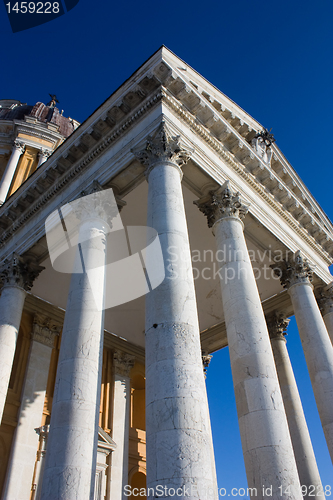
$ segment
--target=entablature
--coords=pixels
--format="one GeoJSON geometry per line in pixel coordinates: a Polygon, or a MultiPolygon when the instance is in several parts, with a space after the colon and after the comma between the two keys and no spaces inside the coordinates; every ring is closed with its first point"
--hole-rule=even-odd
{"type": "MultiPolygon", "coordinates": [[[[288,165],[274,143],[272,163],[265,161],[252,147],[251,140],[262,127],[234,103],[189,67],[179,69],[180,60],[164,48],[148,61],[83,123],[53,154],[6,202],[0,209],[0,259],[5,257],[2,248],[23,227],[32,219],[38,221],[38,229],[28,236],[31,244],[44,235],[43,221],[47,217],[47,212],[62,203],[70,201],[92,180],[97,179],[101,185],[112,185],[117,175],[123,176],[123,186],[118,196],[123,196],[144,179],[144,167],[135,160],[130,150],[137,143],[144,140],[154,127],[162,106],[170,110],[198,139],[189,145],[196,147],[200,141],[218,156],[215,168],[208,168],[207,185],[211,182],[209,174],[216,183],[224,178],[221,172],[217,175],[221,162],[230,169],[230,179],[233,183],[236,177],[242,186],[242,194],[247,198],[247,191],[255,193],[260,198],[262,206],[268,206],[271,214],[275,213],[315,252],[329,265],[333,257],[333,234],[332,225],[295,174],[288,165]],[[299,185],[302,190],[302,197],[292,189],[299,185]],[[176,58],[178,65],[170,63],[170,58],[176,58]],[[277,163],[282,167],[281,173],[276,167],[277,163]],[[113,153],[115,143],[117,151],[113,153]]],[[[205,169],[203,155],[195,149],[193,161],[201,168],[205,169]]],[[[199,192],[203,186],[197,187],[185,173],[185,179],[191,190],[199,192]]],[[[264,223],[264,216],[259,217],[258,211],[252,199],[252,214],[264,223]]],[[[178,126],[178,133],[183,134],[183,126],[178,126]]],[[[277,222],[270,215],[272,227],[277,222]]],[[[292,241],[289,246],[294,250],[292,241]]]]}

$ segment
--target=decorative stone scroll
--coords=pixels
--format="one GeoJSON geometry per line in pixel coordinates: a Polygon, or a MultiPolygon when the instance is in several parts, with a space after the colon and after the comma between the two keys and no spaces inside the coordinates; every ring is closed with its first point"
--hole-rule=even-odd
{"type": "Polygon", "coordinates": [[[323,317],[324,316],[332,312],[333,312],[333,282],[331,282],[331,283],[321,289],[317,297],[318,304],[322,313],[323,317]]]}
{"type": "Polygon", "coordinates": [[[31,335],[32,340],[39,342],[49,347],[53,348],[54,344],[55,337],[59,335],[62,328],[63,327],[50,318],[39,314],[34,315],[33,328],[31,335]]]}
{"type": "Polygon", "coordinates": [[[233,193],[230,187],[230,182],[227,181],[215,191],[210,191],[210,194],[194,202],[200,210],[207,218],[208,226],[211,227],[218,221],[223,218],[230,217],[236,217],[243,220],[249,209],[249,206],[242,203],[241,201],[239,192],[233,193]]]}
{"type": "Polygon", "coordinates": [[[288,289],[293,285],[300,283],[308,283],[310,284],[313,278],[313,272],[309,262],[307,259],[302,257],[300,250],[298,250],[291,259],[275,264],[271,266],[274,271],[276,275],[280,277],[280,281],[284,288],[288,289]]]}
{"type": "Polygon", "coordinates": [[[284,314],[276,312],[266,318],[266,321],[270,338],[275,339],[285,340],[285,336],[287,333],[287,329],[290,319],[286,318],[284,314]]]}
{"type": "Polygon", "coordinates": [[[115,373],[116,373],[123,376],[129,377],[130,370],[131,370],[134,365],[135,361],[135,357],[129,354],[125,353],[121,351],[115,351],[113,357],[113,362],[115,373]]]}
{"type": "Polygon", "coordinates": [[[163,121],[154,134],[149,136],[148,137],[145,147],[142,149],[134,149],[132,152],[140,162],[147,166],[146,176],[150,171],[156,163],[168,161],[181,167],[189,161],[192,151],[192,150],[181,145],[180,136],[172,136],[164,121],[163,121]]]}
{"type": "Polygon", "coordinates": [[[5,259],[0,265],[0,278],[4,286],[16,286],[22,288],[27,291],[31,290],[34,281],[44,268],[38,264],[34,256],[27,255],[22,257],[14,252],[11,256],[5,259]]]}
{"type": "Polygon", "coordinates": [[[211,360],[213,356],[206,353],[207,352],[202,352],[202,357],[203,369],[205,379],[207,375],[207,371],[211,360]]]}
{"type": "Polygon", "coordinates": [[[22,141],[16,140],[14,142],[14,148],[19,151],[20,155],[21,154],[25,151],[25,145],[22,141]]]}

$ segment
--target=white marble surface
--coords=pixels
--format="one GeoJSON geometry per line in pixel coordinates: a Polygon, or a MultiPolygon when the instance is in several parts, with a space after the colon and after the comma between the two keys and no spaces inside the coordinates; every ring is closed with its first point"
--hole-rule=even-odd
{"type": "Polygon", "coordinates": [[[323,316],[324,321],[328,332],[332,343],[333,345],[333,311],[332,311],[323,316]]]}
{"type": "Polygon", "coordinates": [[[14,437],[4,493],[3,500],[30,500],[32,482],[39,437],[35,430],[41,425],[41,422],[51,354],[52,348],[33,340],[31,345],[21,402],[20,412],[18,418],[18,423],[14,437]]]}
{"type": "Polygon", "coordinates": [[[15,286],[8,285],[3,287],[0,298],[0,316],[1,320],[0,329],[0,423],[2,418],[12,367],[15,352],[16,344],[26,293],[22,288],[15,286]]]}
{"type": "Polygon", "coordinates": [[[215,467],[207,399],[202,364],[195,293],[191,265],[187,228],[182,195],[180,168],[167,161],[156,166],[149,174],[148,217],[147,224],[158,231],[166,264],[166,278],[162,284],[147,295],[146,300],[146,417],[147,439],[147,488],[162,485],[172,488],[197,486],[197,491],[193,491],[191,499],[217,498],[215,467]],[[172,248],[173,257],[168,251],[172,248]],[[175,253],[178,258],[177,262],[168,259],[176,260],[175,253]],[[209,491],[211,496],[207,497],[209,491]]]}
{"type": "Polygon", "coordinates": [[[271,343],[276,366],[288,423],[291,438],[301,485],[307,486],[307,492],[312,495],[305,495],[303,498],[307,500],[314,498],[325,498],[322,489],[322,485],[318,468],[301,402],[291,363],[289,356],[285,339],[281,338],[272,338],[271,343]]]}
{"type": "MultiPolygon", "coordinates": [[[[86,274],[73,274],[68,299],[59,358],[54,394],[45,468],[43,479],[41,500],[93,500],[95,479],[100,395],[104,320],[104,312],[99,310],[103,308],[103,281],[92,283],[92,276],[89,281],[86,274]],[[96,305],[90,284],[101,287],[100,303],[96,305]]],[[[82,224],[80,231],[80,241],[86,269],[102,266],[105,262],[105,240],[106,226],[99,218],[82,224]]]]}
{"type": "Polygon", "coordinates": [[[261,485],[272,486],[273,498],[279,498],[279,487],[290,488],[290,495],[286,494],[285,499],[301,500],[299,480],[280,389],[266,324],[243,232],[243,225],[238,217],[225,217],[216,222],[213,228],[218,249],[224,249],[225,259],[221,264],[221,287],[235,395],[244,457],[249,487],[259,487],[257,499],[263,499],[261,485]]]}
{"type": "Polygon", "coordinates": [[[313,292],[312,286],[310,282],[296,283],[288,289],[292,302],[299,332],[315,397],[322,425],[332,460],[333,460],[333,348],[322,316],[313,292]]]}
{"type": "Polygon", "coordinates": [[[114,394],[112,426],[112,438],[117,446],[112,455],[111,479],[110,488],[112,500],[123,500],[127,498],[124,495],[124,486],[128,484],[128,463],[129,441],[130,407],[130,377],[115,373],[114,384],[114,394]]]}

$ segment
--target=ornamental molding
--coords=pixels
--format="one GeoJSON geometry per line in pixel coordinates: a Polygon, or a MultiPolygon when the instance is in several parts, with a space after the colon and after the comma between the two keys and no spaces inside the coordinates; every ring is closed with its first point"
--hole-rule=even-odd
{"type": "Polygon", "coordinates": [[[210,363],[213,356],[205,352],[202,352],[202,360],[204,376],[206,379],[207,375],[207,371],[210,363]]]}
{"type": "Polygon", "coordinates": [[[249,209],[249,205],[245,205],[241,201],[239,192],[232,192],[230,186],[230,182],[227,181],[215,191],[210,191],[210,194],[201,199],[194,202],[202,213],[207,217],[208,227],[213,227],[215,223],[222,219],[230,217],[239,218],[237,219],[243,220],[249,209]]]}
{"type": "Polygon", "coordinates": [[[287,328],[289,324],[290,320],[286,317],[284,313],[280,312],[275,312],[266,317],[266,321],[269,334],[271,340],[276,339],[286,341],[285,336],[287,333],[287,328]]]}
{"type": "Polygon", "coordinates": [[[270,266],[274,272],[280,279],[281,283],[284,288],[288,289],[292,286],[298,284],[311,284],[313,277],[313,271],[311,266],[308,260],[302,256],[299,249],[291,258],[280,263],[276,263],[270,266]]]}
{"type": "MultiPolygon", "coordinates": [[[[62,158],[53,153],[51,162],[47,161],[38,169],[39,175],[18,197],[11,205],[4,207],[4,213],[0,214],[2,221],[2,228],[5,223],[7,228],[0,237],[0,247],[37,212],[45,205],[88,166],[92,160],[96,159],[101,153],[113,143],[120,138],[127,129],[144,115],[162,99],[162,92],[160,89],[140,108],[131,116],[108,135],[95,148],[91,150],[82,158],[80,162],[74,162],[75,164],[70,168],[65,164],[61,163],[62,158]],[[25,209],[22,215],[22,208],[25,209]]],[[[63,157],[69,152],[65,151],[62,153],[63,157]]]]}
{"type": "Polygon", "coordinates": [[[27,255],[22,257],[14,252],[0,264],[0,278],[4,287],[9,286],[15,286],[23,289],[26,291],[30,291],[33,285],[33,283],[40,273],[45,268],[39,265],[34,257],[27,255]]]}
{"type": "MultiPolygon", "coordinates": [[[[325,262],[331,265],[333,253],[333,239],[329,236],[329,232],[325,228],[325,241],[328,242],[330,250],[326,250],[307,230],[300,225],[290,211],[280,203],[276,201],[274,195],[268,192],[266,188],[250,173],[246,171],[245,165],[238,161],[236,157],[225,148],[222,143],[218,140],[202,125],[186,110],[179,103],[172,95],[165,94],[163,100],[174,111],[178,114],[180,118],[186,122],[191,128],[195,132],[213,149],[242,178],[277,212],[300,237],[322,257],[325,262]]],[[[288,190],[287,198],[292,201],[288,205],[290,209],[294,206],[297,210],[300,206],[299,200],[288,190]]],[[[319,225],[319,221],[313,219],[310,225],[319,225]]],[[[320,224],[320,231],[324,231],[320,224]]],[[[308,211],[308,209],[302,206],[304,210],[308,211]]]]}
{"type": "Polygon", "coordinates": [[[33,328],[31,334],[31,339],[47,346],[53,349],[55,338],[61,333],[62,326],[49,317],[39,314],[35,314],[33,322],[33,328]]]}
{"type": "Polygon", "coordinates": [[[16,139],[13,144],[14,149],[19,151],[21,153],[19,154],[23,154],[25,150],[26,145],[23,141],[16,139]]]}
{"type": "Polygon", "coordinates": [[[186,164],[189,160],[193,151],[194,150],[184,147],[181,143],[180,136],[173,136],[164,121],[163,121],[154,133],[148,137],[145,145],[142,149],[140,148],[132,150],[132,152],[139,161],[147,167],[146,174],[148,178],[150,172],[155,165],[162,162],[170,162],[180,167],[186,164]]]}
{"type": "Polygon", "coordinates": [[[330,313],[333,313],[333,281],[326,286],[323,287],[316,293],[318,304],[323,316],[324,316],[330,313]]]}
{"type": "Polygon", "coordinates": [[[122,376],[127,377],[129,377],[130,371],[134,365],[135,361],[135,357],[132,355],[123,352],[118,350],[117,349],[114,353],[113,358],[113,364],[115,373],[122,376]]]}
{"type": "MultiPolygon", "coordinates": [[[[260,131],[260,125],[232,103],[230,109],[221,101],[230,101],[210,85],[211,96],[192,82],[186,82],[164,61],[154,59],[141,79],[136,81],[126,93],[99,114],[91,125],[82,130],[81,135],[73,133],[42,167],[43,175],[36,176],[23,192],[16,195],[11,205],[4,205],[0,224],[4,231],[0,239],[0,246],[4,244],[18,229],[57,194],[108,147],[125,133],[132,124],[143,117],[149,110],[162,100],[235,170],[288,224],[325,262],[332,263],[329,254],[333,255],[333,242],[328,227],[324,227],[323,214],[297,176],[292,174],[291,169],[276,146],[272,145],[272,168],[252,149],[250,138],[260,131]],[[280,169],[288,179],[282,180],[276,169],[280,169]],[[299,197],[311,204],[310,210],[299,197]],[[301,192],[299,196],[293,193],[295,187],[301,192]],[[287,186],[285,182],[290,183],[291,187],[287,186]]],[[[331,225],[327,218],[327,225],[331,225]]]]}

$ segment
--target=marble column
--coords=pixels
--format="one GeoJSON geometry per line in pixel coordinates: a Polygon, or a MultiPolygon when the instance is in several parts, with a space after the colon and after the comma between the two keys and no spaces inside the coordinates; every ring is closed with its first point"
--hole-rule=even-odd
{"type": "Polygon", "coordinates": [[[333,347],[317,302],[313,292],[313,287],[311,283],[313,275],[309,262],[298,252],[287,261],[274,265],[274,270],[280,277],[282,285],[287,289],[290,295],[303,348],[318,410],[331,457],[333,461],[333,347]]]}
{"type": "Polygon", "coordinates": [[[0,183],[0,205],[2,205],[5,201],[13,179],[21,154],[24,152],[25,146],[21,141],[15,140],[11,156],[8,162],[0,183]]]}
{"type": "MultiPolygon", "coordinates": [[[[147,454],[147,487],[154,488],[158,485],[169,488],[189,488],[191,500],[217,499],[217,489],[213,449],[207,398],[202,363],[198,318],[187,227],[181,183],[182,177],[181,166],[188,161],[190,153],[181,143],[179,136],[173,136],[163,122],[154,134],[149,137],[145,146],[141,151],[133,151],[139,160],[147,166],[148,194],[148,210],[147,225],[154,228],[158,233],[164,258],[166,275],[164,281],[146,296],[146,424],[147,454]]],[[[178,500],[189,499],[185,490],[178,500]]]]}
{"type": "Polygon", "coordinates": [[[202,360],[204,375],[204,376],[206,380],[207,372],[208,368],[210,363],[213,356],[208,354],[206,353],[208,352],[202,352],[202,360]]]}
{"type": "Polygon", "coordinates": [[[3,500],[26,500],[30,499],[35,460],[39,438],[34,429],[40,426],[42,417],[51,354],[55,338],[60,333],[60,326],[55,324],[48,318],[35,315],[33,326],[30,349],[22,395],[17,427],[14,436],[4,492],[3,500]]]}
{"type": "Polygon", "coordinates": [[[201,211],[208,217],[208,224],[212,229],[216,239],[223,306],[241,438],[249,488],[257,488],[256,498],[266,498],[263,488],[272,488],[273,498],[301,499],[300,485],[291,441],[266,323],[243,231],[243,220],[249,208],[241,202],[239,193],[233,193],[227,181],[222,187],[196,202],[201,211]]]}
{"type": "Polygon", "coordinates": [[[131,369],[134,365],[134,357],[116,350],[113,357],[114,371],[114,396],[112,426],[112,438],[117,446],[112,454],[111,477],[111,496],[112,500],[126,500],[124,487],[128,484],[128,470],[129,438],[130,416],[130,379],[129,374],[131,369]]]}
{"type": "Polygon", "coordinates": [[[1,320],[0,325],[0,423],[2,418],[15,352],[17,339],[23,308],[26,292],[32,288],[34,280],[44,268],[38,265],[33,257],[28,256],[22,257],[14,253],[10,257],[4,260],[0,266],[0,277],[3,284],[0,299],[0,316],[1,320]]]}
{"type": "Polygon", "coordinates": [[[52,153],[51,151],[45,149],[41,149],[38,154],[38,161],[37,168],[39,168],[41,164],[43,164],[48,158],[52,153]]]}
{"type": "Polygon", "coordinates": [[[303,498],[307,500],[314,498],[324,498],[322,485],[304,413],[286,344],[285,336],[288,324],[290,320],[285,318],[282,314],[275,313],[267,318],[267,324],[280,385],[290,433],[300,481],[304,492],[303,498]]]}
{"type": "Polygon", "coordinates": [[[72,274],[67,303],[57,370],[43,480],[41,498],[45,500],[93,500],[96,468],[101,379],[104,325],[104,310],[106,235],[111,226],[111,216],[105,208],[105,200],[98,191],[71,203],[71,209],[75,214],[79,224],[79,236],[74,267],[76,272],[72,274]]]}
{"type": "Polygon", "coordinates": [[[326,327],[332,343],[333,345],[333,283],[330,284],[322,288],[319,293],[318,298],[318,304],[320,308],[326,327]]]}
{"type": "Polygon", "coordinates": [[[45,465],[45,459],[46,455],[47,443],[49,431],[49,425],[44,425],[34,429],[39,438],[40,445],[37,454],[37,458],[32,488],[33,493],[30,500],[40,500],[41,494],[42,479],[45,465]]]}

